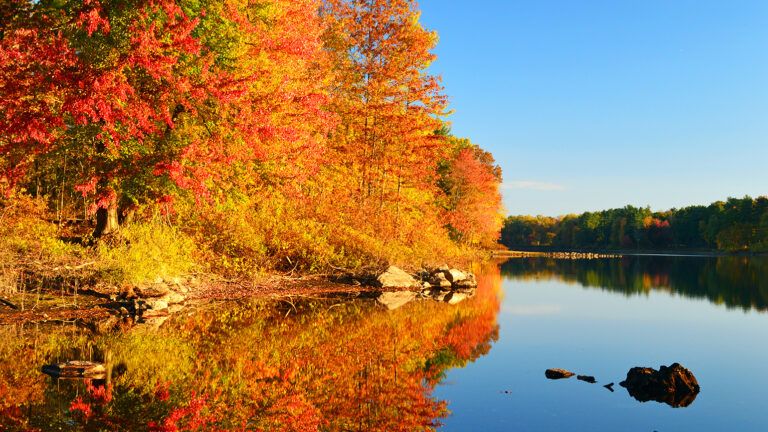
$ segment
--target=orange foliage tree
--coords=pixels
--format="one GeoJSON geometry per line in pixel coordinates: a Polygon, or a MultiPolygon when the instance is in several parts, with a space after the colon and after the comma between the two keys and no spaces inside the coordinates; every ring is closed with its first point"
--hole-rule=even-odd
{"type": "Polygon", "coordinates": [[[325,38],[326,45],[334,57],[335,85],[332,89],[332,110],[339,116],[340,122],[331,137],[332,158],[336,162],[329,175],[335,185],[333,194],[346,200],[346,204],[352,209],[351,218],[375,222],[373,229],[386,236],[402,239],[408,236],[407,218],[417,213],[432,211],[436,168],[447,148],[447,141],[435,132],[441,127],[446,103],[438,78],[427,73],[426,68],[435,58],[431,51],[438,40],[435,34],[422,28],[414,1],[408,0],[382,1],[328,0],[325,4],[324,13],[329,22],[325,38]]]}

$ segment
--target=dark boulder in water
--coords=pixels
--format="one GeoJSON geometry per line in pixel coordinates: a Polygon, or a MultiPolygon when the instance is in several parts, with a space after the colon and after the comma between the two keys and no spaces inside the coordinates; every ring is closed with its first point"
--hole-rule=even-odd
{"type": "Polygon", "coordinates": [[[700,390],[700,386],[692,372],[679,364],[675,363],[669,366],[661,366],[658,371],[652,368],[644,367],[635,367],[629,370],[626,379],[619,384],[626,388],[631,396],[641,402],[654,401],[665,403],[673,407],[685,407],[693,403],[700,390]]]}
{"type": "Polygon", "coordinates": [[[577,378],[578,380],[593,384],[597,382],[595,378],[596,377],[585,375],[578,375],[577,378]]]}

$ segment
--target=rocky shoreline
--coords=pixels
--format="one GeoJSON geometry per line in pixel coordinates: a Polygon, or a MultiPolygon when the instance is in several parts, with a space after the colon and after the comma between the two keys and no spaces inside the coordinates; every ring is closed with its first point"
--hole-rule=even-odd
{"type": "Polygon", "coordinates": [[[128,329],[136,326],[158,328],[175,314],[202,304],[219,301],[234,301],[246,299],[274,299],[307,296],[363,296],[375,299],[389,309],[395,309],[413,300],[429,299],[454,305],[474,295],[477,284],[474,274],[444,265],[436,268],[423,268],[410,274],[393,265],[382,272],[370,272],[354,276],[346,275],[289,277],[276,275],[267,276],[252,283],[241,281],[224,281],[202,276],[156,280],[152,282],[120,287],[106,286],[95,284],[72,291],[59,291],[41,286],[36,293],[17,293],[16,297],[0,298],[0,325],[26,324],[30,323],[43,324],[69,323],[85,327],[99,333],[120,329],[128,329]],[[48,300],[41,303],[40,297],[48,300]],[[36,295],[37,301],[31,301],[36,295]]]}
{"type": "Polygon", "coordinates": [[[391,310],[396,309],[416,299],[429,299],[454,305],[475,295],[477,282],[474,274],[444,265],[438,267],[422,269],[412,275],[395,266],[391,266],[385,271],[377,276],[375,285],[386,291],[377,296],[377,301],[391,310]]]}

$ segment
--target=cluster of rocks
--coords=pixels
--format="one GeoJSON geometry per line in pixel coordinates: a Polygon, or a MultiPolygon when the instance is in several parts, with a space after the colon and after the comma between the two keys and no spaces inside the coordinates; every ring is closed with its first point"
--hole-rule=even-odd
{"type": "Polygon", "coordinates": [[[557,252],[535,251],[494,251],[492,255],[504,257],[543,257],[557,259],[590,260],[595,259],[620,258],[624,255],[612,253],[579,252],[557,252]]]}
{"type": "Polygon", "coordinates": [[[395,266],[391,266],[385,271],[376,277],[376,286],[386,290],[400,290],[398,291],[387,291],[380,294],[377,300],[391,310],[398,308],[417,298],[429,298],[437,301],[444,302],[454,305],[474,295],[477,287],[477,282],[474,274],[444,265],[433,269],[423,269],[412,275],[395,266]]]}
{"type": "MultiPolygon", "coordinates": [[[[685,407],[693,403],[700,390],[699,384],[691,371],[677,363],[667,366],[662,366],[657,370],[647,367],[634,367],[628,371],[626,379],[618,384],[627,389],[628,393],[637,400],[641,402],[654,401],[665,403],[673,407],[685,407]]],[[[567,370],[554,368],[545,370],[545,376],[549,379],[557,380],[570,378],[576,374],[567,370]]],[[[594,384],[598,381],[594,377],[586,375],[578,375],[576,379],[594,384]]],[[[603,386],[612,392],[614,383],[603,386]]]]}
{"type": "MultiPolygon", "coordinates": [[[[567,379],[577,374],[570,371],[563,369],[555,368],[553,369],[547,369],[545,372],[545,376],[549,379],[555,380],[560,379],[567,379]]],[[[581,381],[587,382],[593,384],[597,382],[594,376],[586,375],[577,375],[577,379],[581,381]]]]}
{"type": "Polygon", "coordinates": [[[126,288],[119,295],[113,296],[114,306],[122,317],[130,318],[137,323],[144,323],[158,326],[167,320],[170,315],[183,309],[189,290],[179,278],[169,281],[158,279],[153,283],[143,284],[126,288]]]}

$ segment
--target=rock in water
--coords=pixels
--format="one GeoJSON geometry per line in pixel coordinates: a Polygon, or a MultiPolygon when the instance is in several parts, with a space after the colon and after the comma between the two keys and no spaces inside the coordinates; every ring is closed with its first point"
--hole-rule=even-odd
{"type": "Polygon", "coordinates": [[[563,369],[547,369],[545,372],[545,376],[549,379],[562,379],[569,378],[575,375],[574,373],[563,369]]]}
{"type": "Polygon", "coordinates": [[[52,365],[46,365],[42,367],[42,372],[56,378],[89,378],[100,379],[104,378],[106,374],[106,370],[103,364],[87,361],[67,361],[69,362],[52,365]]]}
{"type": "Polygon", "coordinates": [[[396,266],[390,266],[385,272],[378,276],[377,281],[380,287],[385,288],[408,288],[419,287],[420,285],[412,276],[396,266]]]}
{"type": "Polygon", "coordinates": [[[449,288],[452,286],[451,282],[447,280],[443,272],[439,272],[434,274],[432,278],[430,280],[431,285],[442,288],[449,288]]]}
{"type": "Polygon", "coordinates": [[[595,378],[596,377],[584,375],[578,375],[577,378],[578,380],[593,384],[597,382],[595,378]]]}
{"type": "Polygon", "coordinates": [[[676,363],[669,366],[661,366],[658,371],[652,368],[642,367],[635,367],[629,370],[626,379],[619,384],[627,389],[630,395],[639,401],[644,402],[652,400],[668,404],[673,407],[685,407],[690,405],[695,399],[700,390],[700,386],[691,371],[676,363]]]}
{"type": "Polygon", "coordinates": [[[386,292],[381,294],[376,300],[386,306],[389,310],[393,310],[398,308],[408,303],[416,298],[416,293],[409,291],[399,291],[395,292],[386,292]]]}
{"type": "Polygon", "coordinates": [[[460,281],[456,282],[456,286],[463,288],[470,288],[477,287],[477,282],[475,276],[471,273],[467,273],[466,278],[460,281]]]}
{"type": "Polygon", "coordinates": [[[445,301],[446,301],[451,305],[455,305],[467,299],[470,296],[466,293],[454,292],[452,292],[447,296],[445,297],[445,301]]]}

